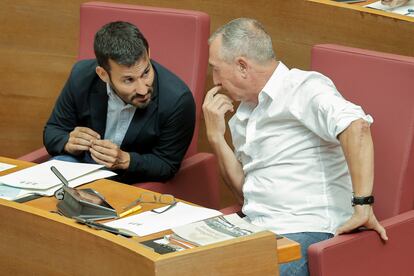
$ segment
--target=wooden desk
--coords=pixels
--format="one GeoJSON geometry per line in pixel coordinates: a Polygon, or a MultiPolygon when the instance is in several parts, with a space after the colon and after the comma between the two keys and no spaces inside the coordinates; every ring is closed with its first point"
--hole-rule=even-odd
{"type": "MultiPolygon", "coordinates": [[[[128,239],[105,232],[92,229],[49,211],[55,210],[56,200],[51,197],[38,199],[22,204],[12,202],[0,199],[0,264],[5,274],[29,274],[35,272],[40,275],[54,275],[59,274],[78,275],[82,274],[93,275],[126,275],[136,273],[141,275],[274,275],[278,273],[277,263],[290,261],[300,258],[299,244],[284,238],[276,242],[273,232],[264,232],[215,244],[162,255],[158,254],[143,246],[138,242],[149,239],[163,236],[166,232],[159,233],[143,237],[128,239]]],[[[120,210],[145,190],[108,180],[100,180],[83,186],[96,189],[105,196],[107,200],[115,209],[120,210]]],[[[0,162],[19,165],[17,167],[0,173],[2,175],[34,165],[28,162],[0,157],[0,162]]],[[[154,206],[145,205],[144,210],[153,208],[154,206]]]]}

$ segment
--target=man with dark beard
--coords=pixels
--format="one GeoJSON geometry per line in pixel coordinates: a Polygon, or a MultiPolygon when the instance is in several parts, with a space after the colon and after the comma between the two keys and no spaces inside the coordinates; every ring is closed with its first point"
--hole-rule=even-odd
{"type": "Polygon", "coordinates": [[[103,164],[107,168],[116,171],[119,175],[117,180],[127,183],[168,180],[176,173],[191,141],[195,122],[195,106],[191,91],[182,80],[158,63],[150,59],[150,49],[147,41],[137,27],[127,22],[111,22],[100,29],[95,35],[94,48],[96,59],[79,61],[73,68],[71,74],[58,99],[44,130],[44,144],[48,152],[56,159],[60,160],[103,164]]]}

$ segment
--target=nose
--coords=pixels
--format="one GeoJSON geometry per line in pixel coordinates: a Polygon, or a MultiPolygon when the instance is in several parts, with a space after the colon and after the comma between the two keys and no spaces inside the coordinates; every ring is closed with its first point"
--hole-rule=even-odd
{"type": "Polygon", "coordinates": [[[145,82],[144,80],[139,79],[136,83],[134,88],[134,92],[140,95],[146,95],[148,92],[148,87],[145,82]]]}

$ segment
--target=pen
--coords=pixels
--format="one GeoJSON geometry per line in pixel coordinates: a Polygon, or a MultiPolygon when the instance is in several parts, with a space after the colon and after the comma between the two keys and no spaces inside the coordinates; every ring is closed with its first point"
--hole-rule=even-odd
{"type": "Polygon", "coordinates": [[[120,219],[121,218],[126,216],[137,211],[141,209],[143,207],[140,205],[138,205],[130,209],[119,214],[120,219]]]}
{"type": "Polygon", "coordinates": [[[85,219],[78,217],[72,217],[79,223],[84,224],[94,229],[100,230],[104,230],[114,234],[121,235],[127,237],[131,237],[136,236],[136,234],[128,230],[124,229],[115,228],[99,223],[95,222],[85,219]]]}

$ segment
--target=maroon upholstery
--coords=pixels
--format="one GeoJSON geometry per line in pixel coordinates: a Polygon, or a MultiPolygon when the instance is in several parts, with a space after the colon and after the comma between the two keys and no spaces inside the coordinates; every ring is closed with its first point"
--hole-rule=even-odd
{"type": "MultiPolygon", "coordinates": [[[[337,276],[346,275],[414,275],[414,270],[412,253],[414,246],[414,92],[413,84],[414,78],[414,57],[407,57],[335,45],[315,45],[312,50],[312,57],[311,68],[326,75],[331,78],[343,96],[347,99],[362,106],[365,111],[373,116],[374,122],[371,127],[375,150],[375,168],[374,193],[376,200],[374,207],[375,212],[382,225],[386,228],[389,239],[386,243],[381,240],[375,231],[367,231],[343,235],[311,245],[308,250],[310,274],[315,275],[337,276]]],[[[232,206],[221,210],[226,214],[240,211],[240,206],[232,206]]]]}
{"type": "MultiPolygon", "coordinates": [[[[176,176],[166,183],[155,183],[135,184],[140,187],[144,187],[159,192],[169,192],[179,198],[205,206],[213,208],[219,208],[219,182],[215,159],[213,155],[205,153],[201,154],[197,152],[198,133],[200,124],[201,108],[204,97],[208,58],[208,45],[207,41],[210,33],[210,17],[203,12],[121,4],[98,2],[81,3],[80,14],[80,38],[78,59],[94,58],[93,45],[94,34],[106,23],[117,20],[128,21],[136,25],[141,30],[148,40],[150,47],[150,57],[164,65],[183,79],[193,92],[196,104],[196,126],[192,142],[186,154],[186,158],[176,176]]],[[[18,158],[23,160],[43,162],[49,158],[42,149],[18,158]]]]}
{"type": "Polygon", "coordinates": [[[414,211],[410,211],[414,206],[414,91],[413,87],[414,73],[414,57],[407,57],[335,45],[315,45],[312,50],[312,57],[311,68],[326,75],[331,78],[343,96],[353,102],[362,106],[365,111],[373,116],[374,122],[371,127],[375,150],[375,163],[374,194],[376,198],[374,209],[377,217],[386,228],[390,240],[386,243],[382,242],[377,234],[372,231],[341,236],[312,245],[308,250],[311,275],[410,275],[414,273],[411,254],[414,247],[414,211]]]}

